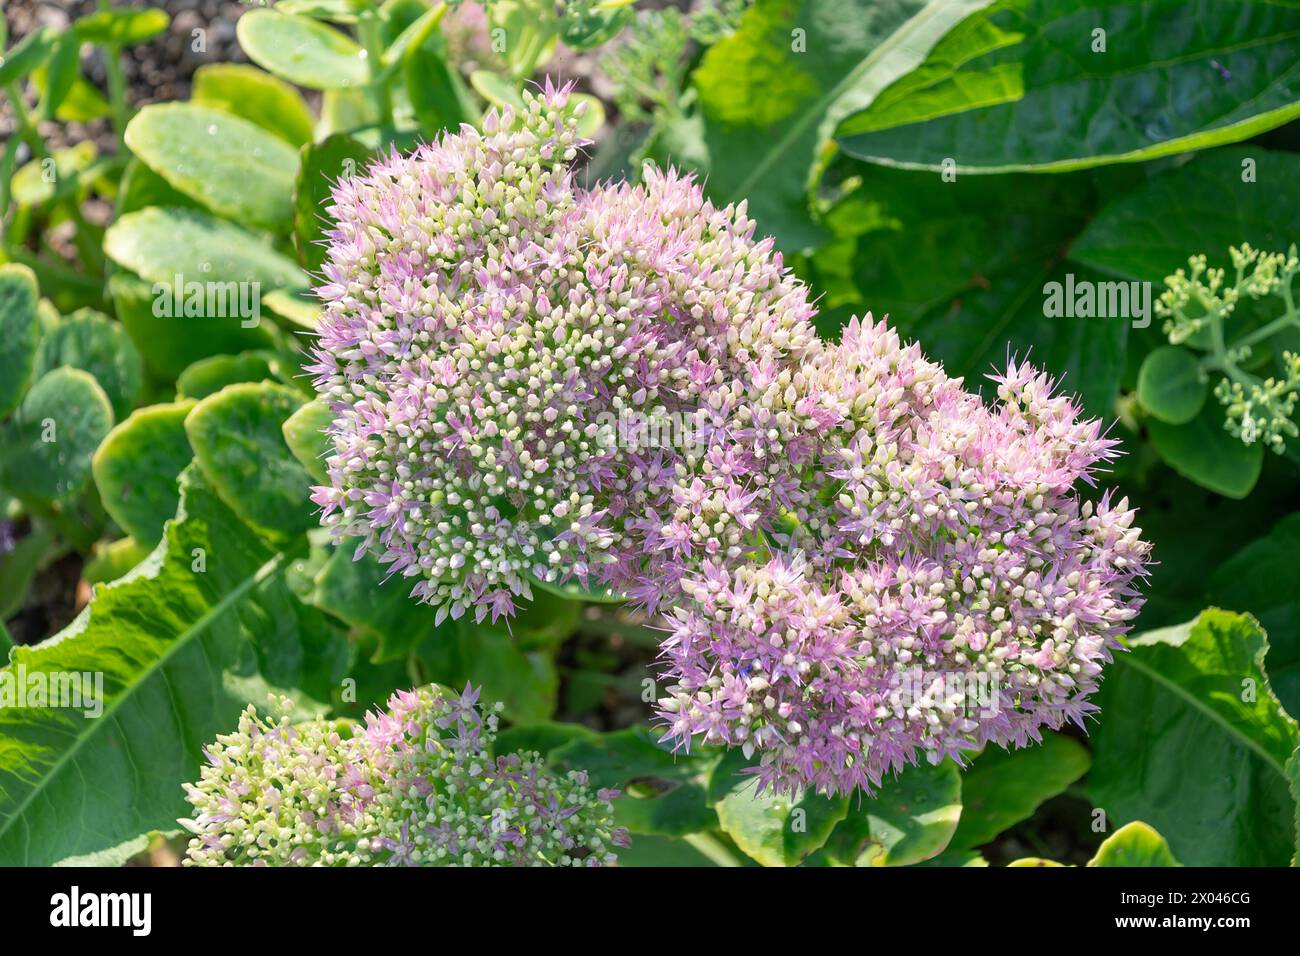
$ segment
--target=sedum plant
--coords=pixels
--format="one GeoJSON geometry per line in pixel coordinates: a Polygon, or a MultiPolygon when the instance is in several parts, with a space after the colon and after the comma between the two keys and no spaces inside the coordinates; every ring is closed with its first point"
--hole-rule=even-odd
{"type": "Polygon", "coordinates": [[[659,710],[677,747],[698,739],[760,755],[759,785],[782,791],[867,792],[918,757],[959,759],[990,741],[1021,745],[1088,714],[1101,671],[1141,604],[1136,592],[1148,551],[1126,502],[1084,501],[1074,489],[1115,447],[1047,377],[1017,363],[998,379],[998,404],[988,406],[878,322],[851,322],[836,346],[816,337],[807,292],[736,207],[719,210],[687,179],[649,169],[642,185],[575,189],[568,167],[578,142],[565,91],[548,89],[483,124],[374,167],[336,189],[315,383],[334,412],[328,484],[315,492],[327,526],[414,583],[412,594],[456,618],[472,607],[477,620],[511,614],[532,584],[598,583],[668,615],[673,629],[663,646],[671,687],[659,710]],[[632,448],[611,421],[673,417],[689,426],[676,442],[632,448]],[[992,687],[975,713],[951,682],[973,674],[992,687]]]}
{"type": "Polygon", "coordinates": [[[1278,865],[1295,857],[1296,755],[1294,504],[1292,256],[1262,255],[1300,234],[1300,167],[1285,135],[1257,137],[1300,111],[1283,69],[1300,54],[1300,12],[1254,0],[1248,17],[1215,16],[1211,1],[1163,5],[1158,36],[1105,0],[1061,10],[1047,0],[724,0],[639,12],[622,0],[267,0],[241,12],[235,31],[247,63],[201,62],[186,100],[135,108],[119,59],[163,33],[203,62],[187,21],[104,1],[70,28],[0,39],[0,90],[16,123],[0,148],[0,693],[0,864],[119,863],[170,840],[184,815],[189,865],[984,865],[1034,852],[1066,864],[1278,865]],[[1144,288],[1186,261],[1191,234],[1200,248],[1237,248],[1238,285],[1195,262],[1166,296],[1175,344],[1152,349],[1144,288]],[[1073,275],[1080,290],[1129,281],[1128,316],[1048,317],[1040,290],[1073,275]],[[42,694],[75,676],[95,693],[77,707],[42,694]],[[1195,35],[1195,49],[1164,57],[1161,38],[1195,35]],[[1123,159],[1133,176],[1087,171],[1123,159]]]}
{"type": "Polygon", "coordinates": [[[201,866],[255,865],[346,866],[601,865],[615,862],[614,847],[627,844],[627,832],[612,825],[609,808],[617,790],[590,790],[585,773],[552,774],[535,753],[493,754],[501,705],[486,710],[477,704],[478,692],[467,687],[459,696],[434,686],[393,694],[385,711],[368,714],[364,726],[350,727],[325,719],[293,724],[289,699],[272,699],[272,715],[263,718],[250,704],[234,733],[220,735],[208,749],[201,779],[186,789],[196,816],[180,821],[192,834],[185,864],[201,866]]]}

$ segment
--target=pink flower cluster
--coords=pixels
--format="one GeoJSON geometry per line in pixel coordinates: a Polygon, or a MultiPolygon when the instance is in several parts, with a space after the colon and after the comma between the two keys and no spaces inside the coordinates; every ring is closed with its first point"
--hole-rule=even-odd
{"type": "Polygon", "coordinates": [[[604,585],[667,617],[672,629],[662,648],[672,686],[660,706],[670,739],[736,745],[755,755],[764,786],[834,792],[875,786],[883,774],[924,756],[937,760],[992,742],[1020,744],[1087,712],[1100,670],[1139,605],[1135,587],[1148,554],[1125,504],[1087,503],[1074,491],[1115,449],[1046,378],[1019,364],[998,380],[998,403],[987,405],[879,322],[852,323],[835,346],[816,337],[808,294],[740,206],[716,209],[690,178],[647,168],[643,183],[576,188],[568,165],[580,143],[565,92],[548,89],[525,104],[403,157],[393,156],[337,188],[315,371],[317,387],[335,411],[328,486],[315,490],[326,524],[416,583],[413,594],[450,614],[507,615],[535,580],[604,585]],[[627,421],[675,423],[669,442],[628,441],[627,421]]]}

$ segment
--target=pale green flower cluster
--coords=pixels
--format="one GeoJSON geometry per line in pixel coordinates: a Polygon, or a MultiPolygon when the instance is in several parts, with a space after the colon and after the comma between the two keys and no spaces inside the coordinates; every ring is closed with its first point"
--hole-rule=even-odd
{"type": "Polygon", "coordinates": [[[1227,282],[1224,268],[1210,268],[1204,255],[1190,257],[1188,270],[1180,269],[1165,279],[1167,288],[1156,303],[1157,314],[1167,318],[1163,328],[1173,345],[1185,344],[1208,352],[1200,361],[1202,381],[1209,372],[1221,372],[1224,377],[1216,384],[1215,395],[1226,408],[1225,428],[1247,445],[1260,441],[1281,454],[1286,440],[1300,434],[1293,417],[1300,391],[1300,354],[1282,350],[1274,375],[1260,375],[1256,367],[1261,345],[1279,333],[1300,328],[1300,309],[1295,301],[1292,285],[1300,267],[1295,244],[1285,253],[1264,253],[1245,244],[1229,249],[1234,275],[1233,282],[1227,282]],[[1281,313],[1234,340],[1228,341],[1224,324],[1243,301],[1275,298],[1281,302],[1281,313]]]}
{"type": "Polygon", "coordinates": [[[180,822],[192,833],[185,865],[444,866],[592,866],[614,862],[613,847],[627,844],[627,832],[612,825],[613,790],[591,791],[585,772],[551,773],[536,753],[492,754],[500,704],[485,715],[478,707],[476,690],[458,696],[432,686],[393,695],[387,712],[369,714],[364,727],[318,719],[295,725],[288,715],[290,701],[272,699],[274,714],[263,718],[250,704],[234,733],[220,736],[207,751],[208,762],[198,783],[186,788],[196,816],[180,822]]]}

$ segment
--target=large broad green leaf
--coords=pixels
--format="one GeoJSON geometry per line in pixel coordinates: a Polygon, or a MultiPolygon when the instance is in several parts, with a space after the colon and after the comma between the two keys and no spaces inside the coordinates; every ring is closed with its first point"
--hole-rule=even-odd
{"type": "Polygon", "coordinates": [[[303,97],[294,87],[275,77],[249,65],[233,63],[216,63],[201,66],[194,74],[192,100],[196,104],[222,110],[243,118],[283,139],[296,148],[312,140],[314,119],[303,97]]]}
{"type": "Polygon", "coordinates": [[[1172,867],[1181,866],[1172,853],[1166,840],[1155,829],[1140,821],[1135,821],[1122,827],[1104,841],[1087,865],[1091,867],[1172,867]]]}
{"type": "Polygon", "coordinates": [[[4,417],[18,405],[32,378],[41,331],[37,310],[38,292],[36,280],[30,269],[20,265],[0,264],[0,418],[4,417]]]}
{"type": "Polygon", "coordinates": [[[301,162],[293,193],[294,239],[301,263],[312,273],[319,274],[326,259],[324,240],[328,219],[326,207],[333,186],[339,182],[363,172],[373,155],[368,148],[345,133],[336,133],[317,143],[304,146],[301,153],[301,162]]]}
{"type": "MultiPolygon", "coordinates": [[[[308,288],[309,280],[293,262],[276,251],[268,242],[234,224],[194,210],[171,208],[149,208],[120,217],[105,234],[105,252],[111,259],[145,279],[163,286],[156,293],[171,292],[173,304],[185,308],[195,295],[193,284],[220,283],[260,283],[260,292],[280,288],[308,288]],[[178,288],[177,276],[183,284],[178,288]]],[[[235,293],[245,298],[248,292],[236,288],[235,293]]],[[[227,311],[232,311],[227,294],[227,311]]],[[[159,297],[158,306],[167,303],[159,297]]]]}
{"type": "Polygon", "coordinates": [[[1300,156],[1249,145],[1214,150],[1176,168],[1162,172],[1137,188],[1124,192],[1105,206],[1070,247],[1070,259],[1130,279],[1159,283],[1178,268],[1185,268],[1189,256],[1203,252],[1212,256],[1245,242],[1264,250],[1284,250],[1300,236],[1300,156]]]}
{"type": "Polygon", "coordinates": [[[1215,569],[1205,587],[1205,598],[1214,605],[1255,615],[1268,635],[1269,647],[1266,668],[1273,689],[1289,714],[1300,714],[1300,560],[1300,511],[1283,517],[1268,534],[1244,546],[1215,569]]]}
{"type": "Polygon", "coordinates": [[[945,850],[954,836],[962,811],[962,781],[955,764],[946,760],[936,766],[924,763],[905,769],[895,777],[886,780],[872,798],[853,798],[847,816],[830,837],[824,852],[832,860],[843,865],[874,866],[908,866],[933,858],[945,850]]]}
{"type": "Polygon", "coordinates": [[[197,461],[210,485],[244,522],[275,535],[294,536],[317,525],[309,498],[310,477],[286,447],[281,428],[284,421],[301,405],[301,397],[292,389],[271,382],[233,384],[197,403],[185,418],[185,430],[197,461]]]}
{"type": "Polygon", "coordinates": [[[91,456],[113,426],[114,420],[111,405],[103,390],[88,372],[67,367],[54,370],[37,382],[25,397],[4,435],[5,454],[0,462],[5,487],[15,495],[46,503],[72,498],[84,488],[90,476],[91,456]]]}
{"type": "Polygon", "coordinates": [[[123,326],[95,310],[84,309],[45,325],[37,358],[35,374],[37,378],[63,365],[88,371],[104,390],[118,420],[125,418],[139,397],[143,382],[143,366],[140,354],[123,326]]]}
{"type": "Polygon", "coordinates": [[[269,688],[307,688],[321,694],[340,677],[341,644],[317,612],[298,603],[281,578],[287,555],[273,550],[211,492],[196,469],[182,475],[182,507],[153,556],[124,579],[98,589],[90,605],[66,630],[40,645],[16,648],[0,680],[12,682],[21,668],[29,684],[56,675],[91,675],[86,683],[103,691],[92,706],[12,706],[0,707],[0,862],[10,865],[44,865],[98,853],[97,862],[121,862],[118,850],[152,830],[169,830],[187,812],[181,785],[198,777],[202,749],[216,734],[232,729],[247,702],[263,703],[269,688]]]}
{"type": "Polygon", "coordinates": [[[692,78],[700,99],[708,158],[708,190],[715,199],[726,202],[748,200],[750,214],[758,221],[760,233],[774,234],[784,249],[796,250],[818,244],[824,233],[810,218],[807,194],[822,150],[839,120],[867,106],[883,89],[920,63],[939,39],[965,16],[988,5],[987,0],[782,0],[760,0],[744,14],[739,30],[710,47],[692,78]]]}
{"type": "Polygon", "coordinates": [[[996,172],[1033,169],[1065,170],[1113,162],[1131,162],[1243,140],[1300,115],[1300,99],[1294,90],[1300,46],[1300,7],[1264,0],[1245,0],[1227,4],[1214,0],[1005,0],[969,18],[934,47],[925,63],[839,125],[836,136],[847,153],[870,161],[936,170],[949,160],[959,171],[996,172]]]}
{"type": "Polygon", "coordinates": [[[970,849],[988,843],[1004,831],[1030,817],[1044,801],[1061,793],[1088,770],[1091,761],[1087,749],[1071,738],[1048,732],[1040,744],[1009,750],[990,745],[962,775],[962,801],[961,818],[948,850],[970,849]]]}
{"type": "Polygon", "coordinates": [[[1224,429],[1223,411],[1217,402],[1207,402],[1191,421],[1182,425],[1172,425],[1157,418],[1147,419],[1147,429],[1151,442],[1164,461],[1180,474],[1202,486],[1227,497],[1239,499],[1246,497],[1255,486],[1263,467],[1264,449],[1261,443],[1246,445],[1224,429]]]}
{"type": "Polygon", "coordinates": [[[148,367],[157,377],[168,380],[174,379],[194,362],[207,356],[268,347],[272,344],[271,323],[262,321],[250,328],[238,314],[215,314],[206,310],[195,314],[188,312],[183,298],[178,309],[174,294],[175,282],[170,280],[152,284],[125,273],[119,273],[111,278],[109,285],[117,316],[138,348],[148,367]]]}
{"type": "Polygon", "coordinates": [[[1175,856],[1187,865],[1287,865],[1296,853],[1296,803],[1291,793],[1287,767],[1297,749],[1297,727],[1274,695],[1263,665],[1269,642],[1253,617],[1211,608],[1187,624],[1145,633],[1131,640],[1131,652],[1118,655],[1097,697],[1102,717],[1092,736],[1093,766],[1088,778],[1091,795],[1114,823],[1145,820],[1167,838],[1175,856]]]}
{"type": "Polygon", "coordinates": [[[145,106],[129,123],[124,138],[135,155],[182,193],[196,199],[218,215],[251,225],[286,234],[292,220],[291,194],[298,166],[298,152],[281,138],[247,120],[219,109],[187,103],[167,103],[145,106]]]}
{"type": "Polygon", "coordinates": [[[259,66],[300,86],[314,89],[357,88],[364,86],[369,79],[369,68],[362,48],[344,34],[315,20],[268,10],[250,10],[237,21],[237,34],[242,50],[259,66]]]}
{"type": "Polygon", "coordinates": [[[175,514],[179,501],[178,477],[194,456],[184,429],[184,421],[195,402],[184,401],[141,408],[115,427],[100,445],[92,460],[92,470],[104,507],[121,528],[143,545],[152,546],[161,538],[165,522],[175,514]]]}

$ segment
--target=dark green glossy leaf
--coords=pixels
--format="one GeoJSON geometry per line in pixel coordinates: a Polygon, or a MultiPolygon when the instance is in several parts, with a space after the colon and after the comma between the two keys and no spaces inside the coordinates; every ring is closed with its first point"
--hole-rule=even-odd
{"type": "Polygon", "coordinates": [[[1008,751],[990,744],[963,773],[961,785],[961,817],[949,847],[950,851],[974,848],[990,842],[999,834],[1031,816],[1043,802],[1061,793],[1088,770],[1090,759],[1087,749],[1076,741],[1060,734],[1047,732],[1041,743],[1008,751]]]}
{"type": "Polygon", "coordinates": [[[1263,464],[1264,450],[1261,444],[1246,445],[1223,428],[1224,412],[1218,402],[1207,402],[1196,417],[1185,425],[1172,425],[1154,418],[1148,420],[1147,427],[1151,442],[1164,461],[1180,474],[1202,486],[1227,497],[1240,499],[1249,494],[1259,477],[1263,464]]]}
{"type": "Polygon", "coordinates": [[[1296,806],[1289,787],[1288,764],[1297,748],[1297,727],[1274,695],[1263,667],[1269,641],[1252,617],[1210,608],[1190,623],[1140,634],[1130,641],[1131,652],[1118,655],[1097,697],[1102,717],[1092,735],[1093,765],[1089,775],[1089,793],[1114,824],[1144,820],[1164,835],[1178,859],[1189,865],[1287,865],[1296,852],[1296,806]]]}
{"type": "Polygon", "coordinates": [[[969,18],[934,47],[925,63],[837,127],[838,142],[851,155],[881,163],[938,169],[947,159],[960,171],[999,172],[1030,169],[1066,170],[1107,163],[1143,160],[1246,139],[1300,115],[1300,103],[1292,68],[1300,49],[1300,8],[1258,0],[1225,5],[1214,0],[1079,0],[1004,0],[969,18]]]}

